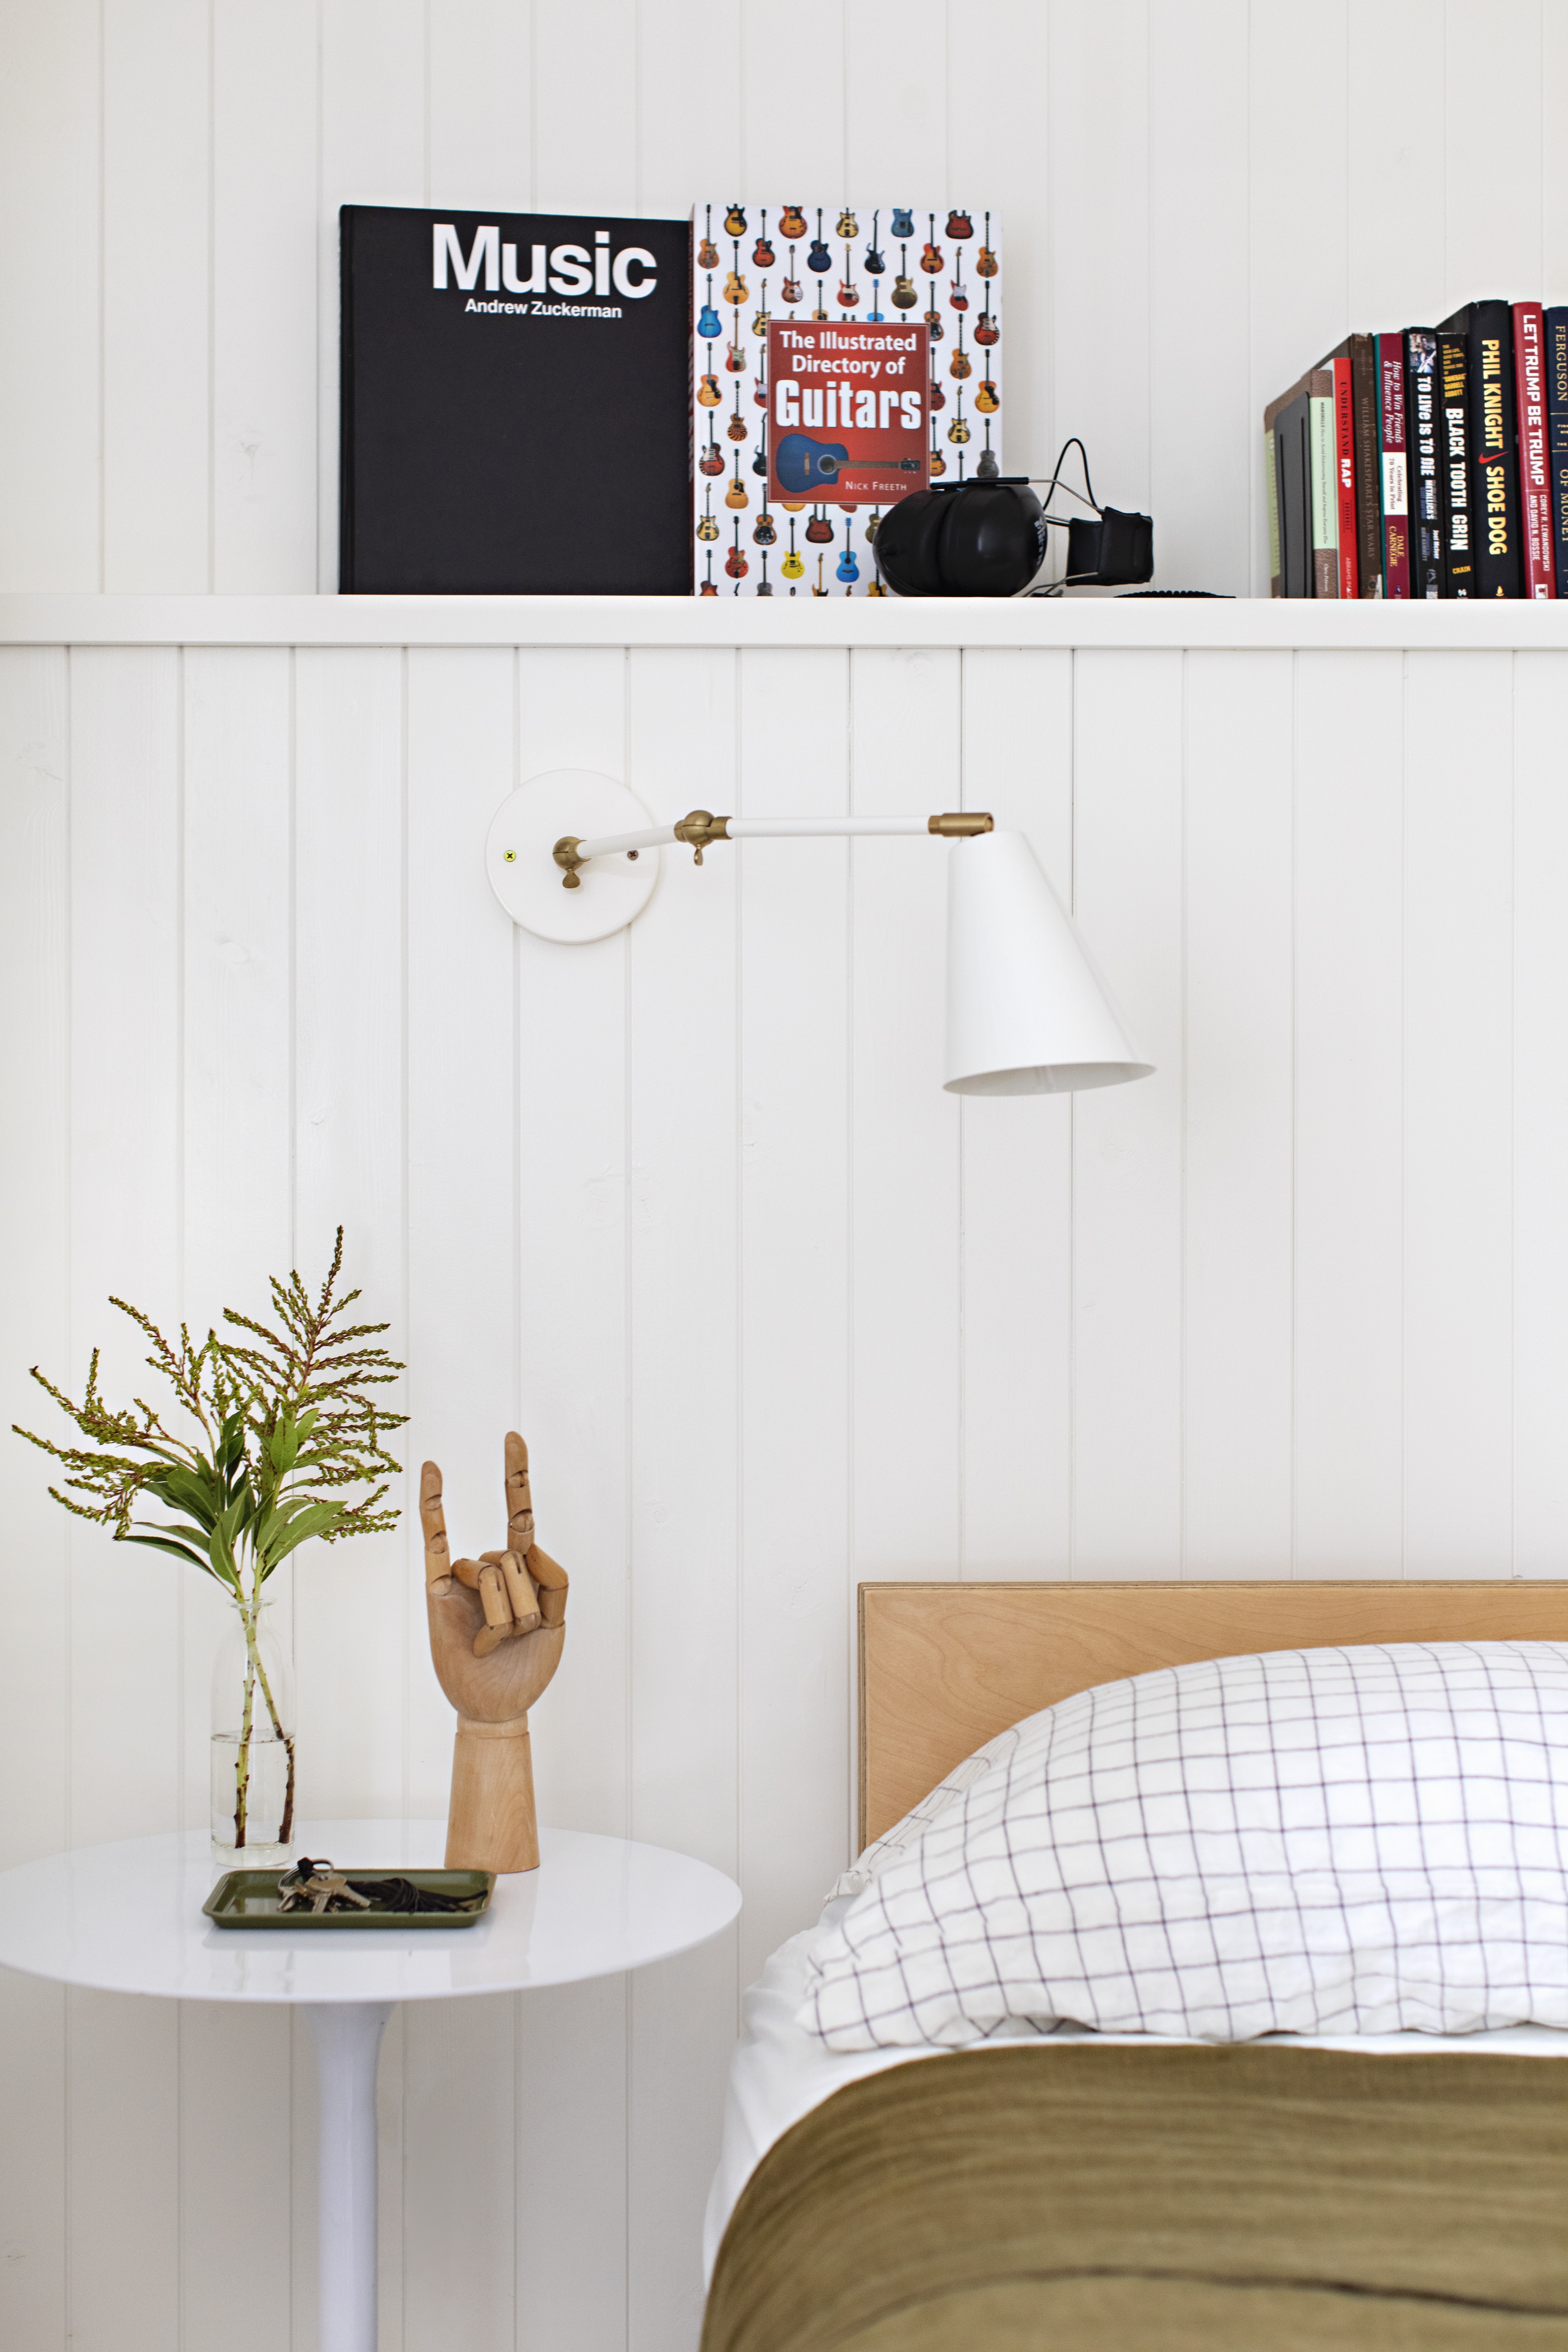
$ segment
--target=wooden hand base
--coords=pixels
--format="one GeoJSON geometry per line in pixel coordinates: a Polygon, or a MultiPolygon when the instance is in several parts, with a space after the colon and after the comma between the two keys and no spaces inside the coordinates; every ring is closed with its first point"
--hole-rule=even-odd
{"type": "Polygon", "coordinates": [[[498,1722],[477,1721],[458,1714],[455,1743],[446,1854],[446,1867],[489,1870],[506,1874],[536,1869],[540,1861],[528,1716],[498,1722]]]}

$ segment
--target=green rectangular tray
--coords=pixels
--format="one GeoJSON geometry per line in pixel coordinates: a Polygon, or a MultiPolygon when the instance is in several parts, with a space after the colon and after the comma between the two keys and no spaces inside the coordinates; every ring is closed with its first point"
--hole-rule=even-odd
{"type": "Polygon", "coordinates": [[[447,1930],[470,1927],[488,1911],[496,1874],[480,1870],[402,1869],[379,1864],[342,1867],[346,1878],[401,1875],[418,1886],[458,1896],[484,1895],[479,1908],[462,1914],[402,1912],[374,1904],[370,1909],[315,1914],[307,1908],[281,1913],[279,1888],[279,1868],[228,1871],[216,1884],[202,1908],[217,1928],[253,1930],[447,1930]]]}

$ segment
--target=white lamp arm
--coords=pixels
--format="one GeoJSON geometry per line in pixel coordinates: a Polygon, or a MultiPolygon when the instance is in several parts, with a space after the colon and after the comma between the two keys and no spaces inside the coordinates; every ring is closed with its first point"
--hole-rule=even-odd
{"type": "Polygon", "coordinates": [[[568,835],[558,840],[552,854],[563,874],[563,887],[577,887],[578,868],[592,859],[681,842],[694,848],[696,863],[701,864],[703,849],[716,841],[763,838],[931,835],[947,837],[971,837],[992,832],[994,819],[986,812],[947,812],[931,815],[832,816],[800,818],[743,818],[712,814],[697,809],[674,824],[620,835],[583,839],[568,835]]]}

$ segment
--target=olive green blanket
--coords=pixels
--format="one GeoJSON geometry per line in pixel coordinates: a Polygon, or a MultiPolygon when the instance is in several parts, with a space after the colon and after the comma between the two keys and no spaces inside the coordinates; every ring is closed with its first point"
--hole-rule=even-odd
{"type": "Polygon", "coordinates": [[[707,2310],[702,2352],[1568,2352],[1568,2061],[1460,2053],[1360,2054],[1268,2045],[1144,2047],[1023,2044],[912,2063],[853,2084],[826,2101],[773,2145],[742,2192],[721,2246],[707,2310]]]}

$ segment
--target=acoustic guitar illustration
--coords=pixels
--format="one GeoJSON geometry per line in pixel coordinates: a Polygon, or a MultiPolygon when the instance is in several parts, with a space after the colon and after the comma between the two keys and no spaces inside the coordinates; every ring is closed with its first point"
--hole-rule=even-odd
{"type": "Polygon", "coordinates": [[[872,233],[865,255],[865,268],[868,277],[875,278],[884,274],[886,268],[884,257],[879,248],[877,240],[879,214],[874,214],[872,233]]]}
{"type": "Polygon", "coordinates": [[[845,520],[846,536],[845,548],[837,566],[837,576],[839,581],[847,584],[858,581],[859,574],[858,563],[850,542],[850,523],[847,515],[845,520]]]}
{"type": "Polygon", "coordinates": [[[983,278],[988,278],[996,275],[998,268],[997,259],[989,243],[989,212],[984,215],[984,241],[980,247],[975,265],[976,274],[983,278]]]}
{"type": "Polygon", "coordinates": [[[716,477],[724,471],[724,460],[712,436],[710,425],[710,436],[709,444],[699,461],[700,469],[706,477],[716,477]]]}
{"type": "Polygon", "coordinates": [[[717,585],[712,577],[712,555],[710,551],[707,558],[708,565],[707,576],[700,585],[700,593],[702,597],[717,596],[719,593],[717,585]]]}
{"type": "Polygon", "coordinates": [[[879,508],[875,509],[866,524],[865,537],[868,544],[874,545],[878,527],[882,517],[879,508]]]}
{"type": "Polygon", "coordinates": [[[753,541],[760,547],[765,548],[775,543],[777,536],[776,528],[773,518],[765,504],[755,523],[752,534],[753,541]]]}
{"type": "Polygon", "coordinates": [[[773,266],[776,257],[774,249],[766,236],[766,214],[764,209],[761,215],[760,233],[753,247],[752,257],[754,265],[761,270],[765,270],[773,266]]]}
{"type": "Polygon", "coordinates": [[[858,220],[851,210],[845,208],[839,215],[836,234],[842,239],[853,239],[858,233],[858,220]]]}
{"type": "Polygon", "coordinates": [[[735,467],[733,478],[726,488],[725,501],[727,508],[737,510],[746,509],[749,506],[749,494],[740,474],[739,455],[737,450],[734,462],[735,467]]]}
{"type": "Polygon", "coordinates": [[[738,520],[734,526],[734,543],[726,555],[724,568],[728,576],[738,581],[745,576],[750,570],[749,562],[740,543],[740,527],[738,520]]]}
{"type": "Polygon", "coordinates": [[[767,577],[767,557],[765,548],[761,555],[762,576],[755,593],[758,597],[772,597],[773,590],[767,577]]]}
{"type": "MultiPolygon", "coordinates": [[[[845,444],[818,442],[801,432],[791,432],[780,438],[775,453],[775,472],[780,484],[788,492],[811,492],[836,484],[841,468],[850,468],[851,463],[845,444]]],[[[884,467],[918,473],[920,462],[911,457],[897,460],[854,460],[856,468],[863,470],[874,463],[879,471],[884,467]]]]}
{"type": "Polygon", "coordinates": [[[822,233],[822,209],[818,208],[816,236],[810,247],[807,263],[808,269],[820,278],[831,270],[831,255],[822,233]]]}
{"type": "Polygon", "coordinates": [[[830,593],[823,583],[823,571],[826,558],[819,554],[818,562],[817,581],[812,591],[813,597],[826,597],[830,593]]]}
{"type": "Polygon", "coordinates": [[[930,341],[935,342],[943,340],[945,330],[940,311],[933,307],[926,311],[923,316],[930,331],[930,341]]]}
{"type": "Polygon", "coordinates": [[[918,294],[907,271],[907,248],[900,245],[900,271],[896,275],[894,286],[889,298],[893,307],[900,310],[907,310],[914,307],[918,299],[918,294]]]}
{"type": "Polygon", "coordinates": [[[699,320],[697,331],[700,339],[708,341],[717,340],[722,333],[721,323],[711,299],[712,279],[710,274],[707,279],[707,297],[699,320]]]}
{"type": "Polygon", "coordinates": [[[912,211],[909,208],[896,207],[891,213],[890,236],[901,239],[912,238],[915,234],[912,211]]]}
{"type": "Polygon", "coordinates": [[[724,225],[727,233],[734,239],[745,234],[747,223],[745,212],[737,205],[731,205],[726,214],[724,225]]]}
{"type": "Polygon", "coordinates": [[[749,290],[746,279],[738,271],[738,247],[735,265],[727,275],[723,293],[725,303],[736,309],[745,304],[749,298],[749,290]]]}
{"type": "Polygon", "coordinates": [[[796,549],[795,532],[795,526],[792,516],[790,523],[790,538],[789,550],[783,562],[782,570],[784,576],[793,583],[804,575],[805,564],[796,549]]]}
{"type": "Polygon", "coordinates": [[[974,342],[983,347],[994,346],[999,340],[999,327],[987,309],[977,320],[973,330],[974,342]]]}
{"type": "Polygon", "coordinates": [[[710,510],[711,490],[705,493],[705,505],[704,513],[697,527],[697,539],[702,542],[715,542],[720,536],[719,526],[710,510]]]}
{"type": "Polygon", "coordinates": [[[868,584],[866,593],[869,597],[885,597],[888,592],[882,581],[879,570],[878,570],[872,583],[868,584]]]}
{"type": "Polygon", "coordinates": [[[715,373],[709,372],[701,376],[697,396],[700,404],[710,408],[721,404],[721,394],[715,373]]]}
{"type": "Polygon", "coordinates": [[[705,232],[698,250],[698,266],[705,270],[712,270],[718,268],[720,261],[719,251],[711,237],[710,227],[711,205],[705,206],[705,232]]]}
{"type": "Polygon", "coordinates": [[[780,234],[787,239],[799,239],[806,235],[806,223],[803,211],[797,205],[786,205],[782,211],[779,223],[780,234]]]}
{"type": "Polygon", "coordinates": [[[986,416],[996,414],[1001,404],[996,386],[994,381],[988,377],[980,383],[974,393],[974,404],[977,413],[986,416]]]}
{"type": "Polygon", "coordinates": [[[932,276],[940,275],[944,268],[943,258],[941,249],[934,242],[934,215],[928,215],[928,221],[931,230],[931,238],[924,244],[920,266],[924,272],[932,276]]]}
{"type": "Polygon", "coordinates": [[[806,526],[805,535],[808,542],[819,545],[831,544],[834,537],[833,528],[823,512],[818,509],[814,511],[806,526]]]}

